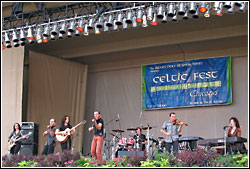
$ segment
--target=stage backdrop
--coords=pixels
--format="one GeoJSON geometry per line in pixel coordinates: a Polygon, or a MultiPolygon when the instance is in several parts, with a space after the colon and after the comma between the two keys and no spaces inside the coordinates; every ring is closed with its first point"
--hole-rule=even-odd
{"type": "MultiPolygon", "coordinates": [[[[85,112],[85,97],[86,87],[87,69],[87,65],[85,65],[69,61],[64,60],[46,55],[33,52],[30,52],[29,63],[30,63],[28,96],[28,105],[27,120],[31,122],[39,123],[39,155],[42,151],[46,142],[47,137],[43,137],[42,133],[47,130],[47,125],[49,125],[49,120],[53,117],[56,121],[56,126],[58,129],[61,124],[61,121],[64,115],[69,115],[71,125],[74,126],[81,121],[84,120],[85,112]]],[[[83,131],[83,125],[80,125],[76,130],[72,140],[72,149],[74,152],[78,152],[82,150],[83,131]]],[[[61,146],[59,142],[55,148],[55,152],[61,152],[61,146]]]]}
{"type": "Polygon", "coordinates": [[[162,64],[146,65],[142,66],[142,109],[158,109],[165,108],[182,107],[201,106],[223,104],[232,104],[231,77],[231,57],[220,57],[216,58],[203,59],[180,62],[160,63],[162,64]]]}

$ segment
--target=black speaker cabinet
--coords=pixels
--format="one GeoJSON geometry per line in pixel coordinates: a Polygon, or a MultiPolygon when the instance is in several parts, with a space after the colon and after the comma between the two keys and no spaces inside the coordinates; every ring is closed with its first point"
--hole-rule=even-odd
{"type": "Polygon", "coordinates": [[[27,143],[27,145],[34,144],[38,144],[39,127],[39,125],[33,122],[22,122],[21,129],[21,133],[24,135],[28,134],[29,132],[33,133],[26,138],[27,139],[22,139],[22,144],[26,145],[27,143]]]}
{"type": "Polygon", "coordinates": [[[138,153],[139,156],[143,157],[144,153],[144,151],[118,151],[118,157],[123,157],[124,155],[128,156],[129,155],[133,155],[137,153],[138,153]]]}
{"type": "Polygon", "coordinates": [[[38,145],[36,144],[32,144],[28,145],[21,145],[20,154],[22,155],[29,156],[34,155],[35,157],[38,153],[38,145]]]}

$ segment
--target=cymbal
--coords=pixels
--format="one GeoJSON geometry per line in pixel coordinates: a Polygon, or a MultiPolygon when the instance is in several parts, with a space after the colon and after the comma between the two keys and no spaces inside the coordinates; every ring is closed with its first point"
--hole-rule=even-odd
{"type": "Polygon", "coordinates": [[[111,134],[113,136],[115,136],[116,138],[120,138],[119,137],[112,133],[108,133],[111,134]]]}
{"type": "Polygon", "coordinates": [[[159,139],[163,139],[163,137],[158,137],[159,139]]]}
{"type": "Polygon", "coordinates": [[[129,128],[126,130],[136,130],[136,128],[129,128]]]}
{"type": "Polygon", "coordinates": [[[125,132],[122,130],[116,129],[118,130],[111,130],[114,132],[125,132]]]}
{"type": "Polygon", "coordinates": [[[150,127],[142,127],[143,130],[147,130],[148,128],[151,129],[153,128],[149,126],[150,127]]]}

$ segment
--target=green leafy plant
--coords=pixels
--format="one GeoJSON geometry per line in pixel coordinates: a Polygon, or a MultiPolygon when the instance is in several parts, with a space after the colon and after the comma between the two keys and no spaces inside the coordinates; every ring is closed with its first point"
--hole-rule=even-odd
{"type": "Polygon", "coordinates": [[[19,163],[18,162],[18,167],[37,167],[38,165],[38,163],[33,161],[23,161],[19,163]]]}

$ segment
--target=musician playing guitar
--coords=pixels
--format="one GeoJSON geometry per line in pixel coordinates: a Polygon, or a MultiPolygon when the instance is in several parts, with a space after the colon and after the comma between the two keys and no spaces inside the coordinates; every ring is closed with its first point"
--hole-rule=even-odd
{"type": "Polygon", "coordinates": [[[15,142],[15,143],[15,145],[10,149],[10,153],[13,154],[17,154],[19,151],[21,147],[21,141],[16,141],[16,143],[15,140],[17,139],[21,137],[22,137],[21,131],[21,127],[19,123],[15,123],[13,126],[13,131],[9,137],[8,140],[9,144],[10,144],[14,143],[15,142]]]}
{"type": "Polygon", "coordinates": [[[70,129],[71,129],[73,130],[70,130],[70,134],[69,136],[65,142],[61,142],[62,153],[65,150],[69,150],[70,152],[71,148],[71,136],[75,133],[75,129],[73,126],[73,129],[71,125],[70,123],[70,119],[68,115],[65,115],[62,120],[62,122],[59,130],[58,128],[55,133],[56,135],[58,132],[63,133],[61,134],[65,136],[69,134],[69,133],[66,132],[70,129]],[[63,132],[60,131],[65,131],[63,132]]]}

